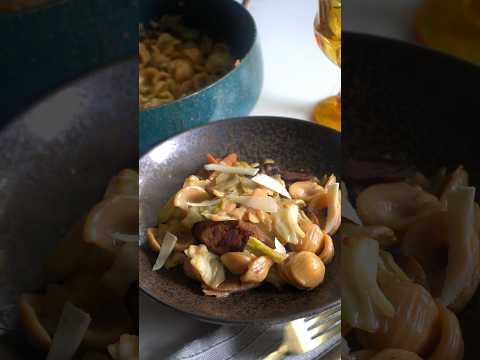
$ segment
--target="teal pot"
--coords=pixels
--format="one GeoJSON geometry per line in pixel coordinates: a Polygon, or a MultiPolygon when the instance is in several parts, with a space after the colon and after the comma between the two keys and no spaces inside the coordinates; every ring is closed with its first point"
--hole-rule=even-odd
{"type": "Polygon", "coordinates": [[[245,7],[233,0],[171,1],[146,0],[140,2],[140,19],[145,24],[166,14],[181,14],[188,25],[201,31],[211,36],[216,40],[225,41],[230,47],[234,57],[240,60],[240,64],[231,71],[214,83],[190,95],[159,107],[141,110],[139,120],[139,140],[140,154],[144,153],[154,145],[176,134],[193,127],[224,118],[236,117],[248,115],[255,105],[259,97],[263,82],[263,64],[256,26],[254,20],[245,7]]]}
{"type": "Polygon", "coordinates": [[[0,11],[0,67],[2,71],[0,75],[1,92],[0,103],[0,127],[13,119],[14,115],[24,112],[34,102],[61,86],[90,72],[136,55],[137,49],[138,26],[136,21],[140,0],[53,0],[44,5],[19,11],[5,13],[0,11]]]}

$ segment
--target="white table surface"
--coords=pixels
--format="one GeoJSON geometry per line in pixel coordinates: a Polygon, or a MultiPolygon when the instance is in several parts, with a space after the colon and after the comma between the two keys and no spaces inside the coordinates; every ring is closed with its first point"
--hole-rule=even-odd
{"type": "MultiPolygon", "coordinates": [[[[310,121],[312,108],[321,99],[337,93],[340,88],[341,72],[320,50],[313,37],[313,18],[318,6],[318,0],[251,0],[250,10],[257,23],[264,60],[264,85],[262,94],[251,115],[272,115],[292,117],[310,121]]],[[[344,0],[343,9],[343,26],[344,30],[374,34],[406,41],[414,42],[414,18],[416,9],[422,0],[344,0]]]]}
{"type": "MultiPolygon", "coordinates": [[[[313,33],[313,19],[317,8],[318,0],[252,0],[249,8],[257,23],[264,60],[264,85],[262,94],[251,115],[272,115],[292,117],[310,121],[312,108],[321,99],[337,93],[340,88],[341,75],[340,70],[325,57],[316,44],[313,33]]],[[[344,0],[343,9],[343,26],[345,30],[368,33],[413,42],[413,17],[420,0],[344,0]]],[[[212,331],[212,325],[193,321],[189,318],[157,303],[142,293],[140,297],[140,349],[158,349],[160,357],[162,348],[181,347],[184,341],[193,340],[198,333],[212,331]],[[169,324],[168,331],[159,331],[159,324],[169,324]]],[[[147,355],[146,359],[155,358],[147,355]]]]}
{"type": "Polygon", "coordinates": [[[313,107],[319,100],[338,93],[340,86],[341,73],[339,68],[331,62],[322,52],[315,41],[313,27],[314,17],[318,8],[318,0],[251,0],[249,8],[256,21],[264,60],[264,86],[259,100],[251,115],[272,115],[290,117],[306,120],[310,120],[313,107]]]}

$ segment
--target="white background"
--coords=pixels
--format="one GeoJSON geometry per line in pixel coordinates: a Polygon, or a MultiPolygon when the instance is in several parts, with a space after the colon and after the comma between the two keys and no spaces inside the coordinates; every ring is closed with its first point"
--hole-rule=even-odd
{"type": "MultiPolygon", "coordinates": [[[[264,87],[260,98],[251,115],[272,115],[292,117],[311,121],[311,113],[314,106],[319,100],[337,93],[340,88],[341,71],[327,59],[315,42],[313,30],[313,20],[318,7],[318,0],[251,0],[249,8],[256,21],[264,60],[264,87]]],[[[342,5],[344,30],[361,32],[410,41],[414,38],[414,21],[415,11],[422,0],[344,0],[342,5]]]]}
{"type": "Polygon", "coordinates": [[[338,93],[340,86],[341,73],[339,68],[335,65],[322,53],[315,40],[313,26],[314,19],[318,6],[318,0],[251,0],[249,9],[256,21],[264,60],[264,88],[257,104],[251,115],[275,115],[310,120],[313,107],[319,100],[338,93]]]}

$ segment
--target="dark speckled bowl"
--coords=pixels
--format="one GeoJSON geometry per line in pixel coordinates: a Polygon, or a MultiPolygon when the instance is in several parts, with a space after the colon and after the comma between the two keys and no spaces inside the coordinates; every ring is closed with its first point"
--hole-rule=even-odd
{"type": "MultiPolygon", "coordinates": [[[[462,163],[469,172],[471,183],[477,187],[477,201],[479,200],[480,176],[480,143],[478,139],[478,111],[480,88],[480,67],[456,59],[437,52],[395,41],[364,35],[346,33],[342,38],[342,142],[343,160],[350,158],[365,160],[381,160],[387,158],[414,165],[426,174],[431,174],[441,166],[447,166],[452,169],[462,163]]],[[[478,359],[478,325],[480,321],[480,290],[477,293],[463,312],[458,314],[465,344],[465,360],[478,359]]]]}
{"type": "Polygon", "coordinates": [[[0,285],[0,359],[19,360],[45,359],[45,355],[30,347],[17,327],[15,301],[19,293],[37,291],[45,286],[45,260],[68,231],[101,197],[110,178],[124,167],[135,168],[138,164],[136,88],[132,86],[137,80],[137,66],[134,60],[130,59],[99,70],[61,88],[31,106],[0,131],[0,247],[7,252],[6,267],[2,269],[0,285]],[[4,336],[4,323],[12,329],[4,336]],[[117,91],[111,91],[116,85],[117,91]]]}
{"type": "Polygon", "coordinates": [[[255,23],[249,12],[241,5],[233,0],[188,0],[184,1],[170,0],[141,0],[140,5],[140,21],[147,24],[151,19],[156,20],[163,14],[181,14],[188,25],[210,35],[213,39],[226,42],[229,46],[234,57],[240,60],[240,64],[216,82],[188,96],[158,107],[144,110],[140,112],[139,126],[139,146],[142,154],[155,144],[187,129],[215,120],[248,115],[257,102],[263,83],[263,63],[255,23]]]}
{"type": "Polygon", "coordinates": [[[139,263],[140,287],[153,298],[166,305],[191,315],[199,319],[217,323],[271,323],[282,322],[316,313],[339,302],[340,297],[339,280],[339,253],[335,258],[334,262],[327,266],[326,282],[313,291],[301,291],[287,287],[281,292],[268,285],[240,294],[221,299],[203,296],[199,283],[186,277],[180,269],[167,271],[163,269],[158,272],[151,271],[156,256],[145,246],[145,227],[156,225],[157,212],[170,196],[178,190],[186,177],[197,172],[206,161],[206,154],[210,152],[219,156],[234,151],[238,153],[240,158],[252,161],[273,158],[283,167],[293,170],[307,169],[320,176],[326,172],[338,173],[340,169],[340,136],[333,131],[308,122],[284,118],[270,117],[252,117],[225,120],[187,131],[157,146],[140,160],[140,219],[142,246],[139,263]]]}

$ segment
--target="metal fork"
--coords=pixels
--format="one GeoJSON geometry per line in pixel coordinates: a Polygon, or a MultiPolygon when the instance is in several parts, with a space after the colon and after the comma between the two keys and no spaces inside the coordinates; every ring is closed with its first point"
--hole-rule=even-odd
{"type": "Polygon", "coordinates": [[[292,321],[285,325],[283,331],[283,339],[282,343],[277,350],[266,356],[263,360],[277,360],[281,359],[288,354],[302,354],[310,351],[318,347],[323,346],[325,350],[321,353],[325,353],[331,349],[340,342],[341,322],[340,303],[316,316],[307,318],[303,318],[292,321]]]}

